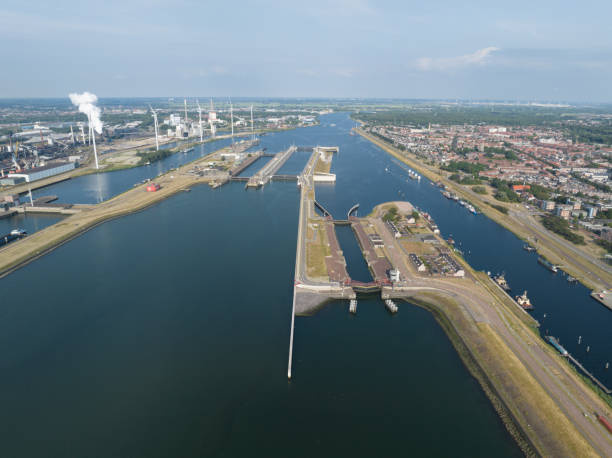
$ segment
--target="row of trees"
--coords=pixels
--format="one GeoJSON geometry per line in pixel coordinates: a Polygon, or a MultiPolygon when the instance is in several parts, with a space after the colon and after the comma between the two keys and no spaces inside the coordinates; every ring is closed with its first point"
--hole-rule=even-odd
{"type": "Polygon", "coordinates": [[[584,237],[580,235],[574,233],[570,228],[568,221],[559,217],[552,215],[546,215],[542,217],[542,223],[547,229],[560,235],[571,242],[578,245],[585,245],[584,237]]]}

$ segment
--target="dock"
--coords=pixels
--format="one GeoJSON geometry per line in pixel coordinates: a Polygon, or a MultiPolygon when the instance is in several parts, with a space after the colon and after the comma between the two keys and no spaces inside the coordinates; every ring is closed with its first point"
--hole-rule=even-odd
{"type": "Polygon", "coordinates": [[[275,174],[297,149],[295,146],[292,146],[284,151],[278,153],[257,172],[249,179],[246,185],[247,188],[258,188],[268,183],[275,174]]]}
{"type": "Polygon", "coordinates": [[[597,292],[594,291],[591,293],[591,297],[602,304],[609,309],[612,310],[612,292],[607,291],[603,291],[597,292]]]}
{"type": "MultiPolygon", "coordinates": [[[[300,197],[293,298],[288,361],[288,379],[292,379],[292,364],[293,342],[295,331],[295,315],[307,315],[315,312],[326,302],[331,299],[355,299],[356,295],[351,286],[346,284],[348,276],[346,272],[346,263],[333,229],[333,222],[331,218],[322,217],[315,212],[315,197],[314,170],[321,153],[318,147],[309,149],[313,152],[302,172],[297,178],[300,185],[300,197]],[[309,278],[307,271],[308,235],[309,225],[314,219],[317,224],[324,224],[323,230],[329,242],[330,255],[324,258],[327,273],[326,278],[309,278]]],[[[277,162],[267,170],[267,174],[273,175],[280,166],[277,162]]],[[[285,150],[286,158],[298,148],[290,147],[291,153],[285,150]]],[[[279,157],[280,162],[284,157],[279,157]]]]}
{"type": "MultiPolygon", "coordinates": [[[[252,164],[256,161],[263,156],[263,151],[257,151],[250,154],[252,155],[248,157],[239,164],[231,169],[230,169],[229,173],[232,180],[240,180],[239,174],[241,173],[252,164]]],[[[248,177],[247,178],[248,181],[248,177]]]]}
{"type": "Polygon", "coordinates": [[[555,337],[549,336],[544,337],[560,354],[562,356],[567,358],[591,380],[601,389],[607,394],[612,394],[612,391],[609,389],[601,382],[590,372],[575,358],[563,347],[555,337]]]}
{"type": "Polygon", "coordinates": [[[569,360],[573,363],[588,377],[601,389],[607,394],[612,394],[612,391],[604,385],[591,373],[576,359],[569,353],[567,356],[569,360]]]}

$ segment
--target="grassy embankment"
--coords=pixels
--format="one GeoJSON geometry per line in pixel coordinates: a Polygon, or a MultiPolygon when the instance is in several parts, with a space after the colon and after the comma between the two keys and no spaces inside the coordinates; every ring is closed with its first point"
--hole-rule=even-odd
{"type": "Polygon", "coordinates": [[[329,243],[323,220],[319,218],[309,218],[308,222],[306,256],[306,273],[308,278],[315,280],[322,280],[329,281],[327,269],[325,261],[325,257],[330,256],[331,254],[329,243]]]}
{"type": "Polygon", "coordinates": [[[528,456],[538,454],[545,456],[596,456],[595,452],[551,398],[489,324],[470,322],[462,312],[460,306],[452,300],[433,293],[422,292],[409,301],[430,311],[448,336],[469,371],[478,381],[508,430],[515,439],[524,453],[528,456]]]}
{"type": "Polygon", "coordinates": [[[551,237],[543,227],[541,231],[534,232],[508,214],[494,207],[498,206],[504,208],[517,208],[510,204],[501,206],[490,195],[480,195],[450,180],[439,170],[423,164],[417,159],[409,156],[381,140],[366,133],[362,129],[357,129],[358,133],[390,154],[405,163],[433,181],[441,181],[450,189],[461,197],[477,205],[483,214],[515,234],[523,240],[528,240],[534,236],[538,238],[538,253],[555,265],[564,265],[563,269],[586,286],[595,290],[603,289],[612,284],[612,275],[605,270],[585,259],[579,260],[564,247],[551,237]],[[599,277],[602,281],[597,280],[599,277]]]}

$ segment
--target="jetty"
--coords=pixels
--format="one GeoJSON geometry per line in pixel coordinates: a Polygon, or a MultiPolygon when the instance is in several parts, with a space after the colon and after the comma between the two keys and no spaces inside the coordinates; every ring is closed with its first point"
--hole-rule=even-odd
{"type": "Polygon", "coordinates": [[[258,188],[263,186],[269,182],[274,175],[298,148],[292,145],[291,147],[274,155],[264,166],[249,179],[246,185],[246,188],[258,188]]]}
{"type": "MultiPolygon", "coordinates": [[[[307,163],[302,172],[298,177],[298,182],[300,186],[300,197],[293,298],[288,363],[288,379],[292,378],[292,363],[293,341],[295,329],[295,315],[310,315],[331,299],[355,299],[356,295],[351,286],[346,284],[348,279],[345,260],[336,237],[331,216],[320,204],[325,217],[318,215],[315,211],[315,188],[314,173],[317,162],[321,156],[321,148],[327,151],[337,151],[337,148],[315,147],[307,163]]],[[[298,149],[292,146],[293,151],[298,149]]]]}

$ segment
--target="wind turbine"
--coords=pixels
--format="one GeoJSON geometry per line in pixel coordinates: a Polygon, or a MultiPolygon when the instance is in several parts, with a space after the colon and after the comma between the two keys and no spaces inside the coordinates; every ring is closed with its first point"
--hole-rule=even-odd
{"type": "Polygon", "coordinates": [[[201,108],[199,104],[199,100],[196,99],[197,107],[199,118],[199,125],[200,137],[200,141],[203,142],[203,137],[202,118],[202,112],[201,108]]]}
{"type": "Polygon", "coordinates": [[[155,139],[156,141],[156,151],[159,151],[158,131],[158,119],[156,111],[154,110],[150,104],[149,105],[150,109],[152,113],[154,120],[155,139]]]}
{"type": "Polygon", "coordinates": [[[234,132],[233,113],[233,107],[230,99],[230,113],[231,129],[231,133],[232,145],[234,145],[234,132]]]}
{"type": "Polygon", "coordinates": [[[252,141],[256,140],[255,139],[254,132],[253,115],[253,105],[251,105],[250,110],[251,121],[251,125],[252,141]]]}

